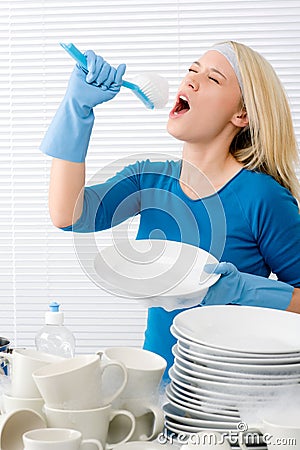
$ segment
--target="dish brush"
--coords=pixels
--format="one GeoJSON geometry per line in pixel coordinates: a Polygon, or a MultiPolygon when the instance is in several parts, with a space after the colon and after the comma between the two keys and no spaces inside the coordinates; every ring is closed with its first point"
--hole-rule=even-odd
{"type": "MultiPolygon", "coordinates": [[[[131,90],[144,104],[148,109],[163,108],[166,104],[168,100],[168,91],[169,93],[168,83],[166,79],[155,73],[151,72],[145,72],[137,75],[135,79],[136,83],[123,80],[121,85],[131,90]]],[[[67,44],[63,43],[59,44],[68,52],[70,56],[74,58],[83,69],[87,70],[87,64],[85,55],[72,43],[67,44]]]]}

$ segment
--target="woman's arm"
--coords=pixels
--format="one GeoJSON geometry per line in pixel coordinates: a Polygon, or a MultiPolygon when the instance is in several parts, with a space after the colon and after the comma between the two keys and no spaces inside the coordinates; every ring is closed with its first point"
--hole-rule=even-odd
{"type": "Polygon", "coordinates": [[[247,273],[241,272],[231,263],[223,262],[216,265],[211,264],[205,265],[205,272],[210,273],[222,274],[220,278],[214,285],[210,287],[206,295],[200,305],[237,304],[247,306],[252,306],[284,310],[290,307],[295,288],[287,283],[247,273]]]}
{"type": "Polygon", "coordinates": [[[81,216],[83,197],[83,188],[85,180],[85,160],[94,121],[93,108],[97,105],[113,99],[120,90],[125,69],[125,64],[120,64],[116,70],[100,57],[91,51],[86,51],[88,74],[76,65],[71,75],[65,95],[45,135],[40,147],[42,152],[54,158],[51,171],[49,199],[50,214],[53,222],[57,227],[66,227],[73,224],[81,216]]]}
{"type": "Polygon", "coordinates": [[[49,209],[51,220],[55,226],[61,228],[69,226],[76,222],[79,218],[81,216],[83,204],[83,197],[85,181],[85,163],[76,163],[55,158],[53,158],[51,169],[49,193],[49,209]]]}
{"type": "Polygon", "coordinates": [[[287,311],[296,313],[300,314],[300,288],[295,288],[293,292],[292,298],[290,303],[287,309],[287,311]]]}

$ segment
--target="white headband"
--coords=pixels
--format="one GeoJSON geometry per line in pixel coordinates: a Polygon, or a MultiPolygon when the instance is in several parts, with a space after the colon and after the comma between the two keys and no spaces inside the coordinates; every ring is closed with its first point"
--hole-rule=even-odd
{"type": "Polygon", "coordinates": [[[231,65],[236,75],[242,94],[244,94],[243,84],[241,74],[239,68],[237,59],[236,54],[231,44],[229,43],[219,43],[221,44],[217,44],[210,48],[210,50],[218,51],[220,53],[224,56],[225,56],[228,61],[231,65]]]}

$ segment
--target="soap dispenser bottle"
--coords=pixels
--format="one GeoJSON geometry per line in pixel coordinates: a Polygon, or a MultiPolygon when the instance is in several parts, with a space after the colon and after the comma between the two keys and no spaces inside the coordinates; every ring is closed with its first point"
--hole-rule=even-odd
{"type": "Polygon", "coordinates": [[[35,343],[37,350],[48,353],[67,358],[73,357],[75,353],[75,339],[73,334],[68,328],[64,326],[64,313],[58,310],[60,305],[56,302],[52,302],[49,306],[50,310],[45,313],[45,324],[37,334],[35,338],[35,343]]]}

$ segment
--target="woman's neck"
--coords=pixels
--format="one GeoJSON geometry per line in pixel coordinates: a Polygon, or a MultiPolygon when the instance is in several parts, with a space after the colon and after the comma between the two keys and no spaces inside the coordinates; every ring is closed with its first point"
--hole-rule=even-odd
{"type": "Polygon", "coordinates": [[[236,161],[228,149],[213,147],[202,147],[185,143],[182,155],[182,165],[180,177],[180,185],[185,193],[192,198],[199,198],[211,195],[217,191],[240,171],[243,165],[236,161]]]}

